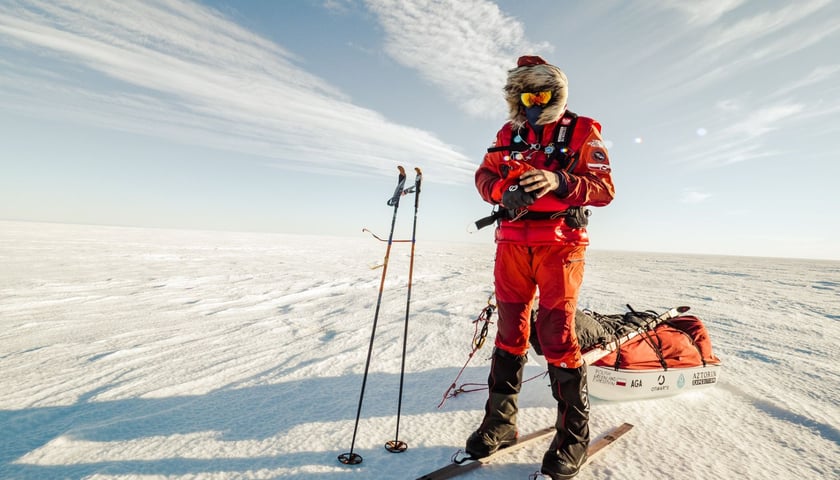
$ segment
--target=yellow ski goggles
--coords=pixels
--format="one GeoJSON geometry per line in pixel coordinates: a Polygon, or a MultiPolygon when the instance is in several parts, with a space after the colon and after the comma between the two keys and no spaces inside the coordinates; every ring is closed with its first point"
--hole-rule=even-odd
{"type": "Polygon", "coordinates": [[[552,96],[552,92],[549,90],[544,91],[536,92],[526,92],[521,94],[520,97],[522,104],[526,107],[530,107],[535,105],[542,106],[546,105],[550,100],[552,96]]]}

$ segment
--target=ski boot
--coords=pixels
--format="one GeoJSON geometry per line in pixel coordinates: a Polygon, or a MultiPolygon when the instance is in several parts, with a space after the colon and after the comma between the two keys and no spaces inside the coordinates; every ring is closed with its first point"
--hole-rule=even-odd
{"type": "Polygon", "coordinates": [[[496,348],[493,354],[490,374],[488,378],[489,396],[485,406],[485,415],[479,428],[468,437],[465,450],[472,458],[484,458],[507,446],[516,443],[518,436],[516,425],[516,420],[518,409],[518,394],[520,390],[522,381],[522,375],[526,359],[525,355],[517,356],[500,349],[496,348]]]}
{"type": "Polygon", "coordinates": [[[589,415],[589,405],[585,366],[573,369],[563,368],[549,365],[548,369],[551,382],[552,393],[558,404],[556,427],[556,433],[548,450],[543,457],[541,472],[554,480],[565,480],[575,477],[586,460],[590,434],[588,425],[589,415]]]}

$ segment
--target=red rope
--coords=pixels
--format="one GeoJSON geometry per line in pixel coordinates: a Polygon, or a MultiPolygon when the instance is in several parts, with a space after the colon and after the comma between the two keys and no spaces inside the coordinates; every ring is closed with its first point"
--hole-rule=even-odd
{"type": "MultiPolygon", "coordinates": [[[[470,383],[465,383],[458,387],[453,383],[452,385],[445,395],[444,399],[438,407],[440,409],[447,399],[455,397],[462,393],[470,393],[489,389],[486,384],[470,383]],[[468,386],[473,388],[467,389],[468,386]]],[[[523,384],[547,375],[548,371],[547,370],[523,380],[523,384]]]]}
{"type": "MultiPolygon", "coordinates": [[[[488,389],[487,385],[474,383],[465,383],[458,387],[457,383],[463,373],[477,351],[482,348],[484,344],[489,331],[489,326],[492,322],[491,319],[496,307],[492,302],[492,295],[488,300],[488,304],[473,322],[475,329],[472,342],[472,350],[469,354],[467,360],[460,370],[451,384],[444,394],[442,400],[436,408],[441,408],[449,398],[453,398],[462,393],[469,393],[488,389]],[[475,388],[464,388],[466,387],[477,387],[475,388]]],[[[546,375],[546,371],[522,381],[524,383],[546,375]]]]}
{"type": "Polygon", "coordinates": [[[437,408],[441,408],[448,398],[452,398],[462,391],[457,386],[458,381],[475,354],[484,344],[489,331],[489,326],[492,322],[491,319],[496,307],[491,301],[492,296],[488,300],[488,304],[473,322],[475,329],[472,341],[472,351],[469,353],[468,358],[451,384],[444,394],[442,399],[437,408]],[[455,393],[452,393],[454,389],[455,393]]]}

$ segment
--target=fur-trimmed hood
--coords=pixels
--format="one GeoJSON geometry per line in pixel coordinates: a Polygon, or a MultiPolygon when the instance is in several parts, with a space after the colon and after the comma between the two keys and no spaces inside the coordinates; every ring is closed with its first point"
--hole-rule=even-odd
{"type": "Polygon", "coordinates": [[[545,125],[559,120],[565,112],[568,95],[568,83],[566,75],[557,67],[546,62],[539,56],[524,56],[519,58],[516,68],[509,70],[506,84],[504,88],[505,98],[509,107],[509,119],[515,128],[521,128],[527,121],[524,107],[520,100],[521,93],[551,90],[552,98],[544,108],[537,121],[538,125],[545,125]]]}

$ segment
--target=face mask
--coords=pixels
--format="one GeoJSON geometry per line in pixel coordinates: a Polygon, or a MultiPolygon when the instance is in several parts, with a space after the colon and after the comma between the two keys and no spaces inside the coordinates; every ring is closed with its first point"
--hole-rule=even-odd
{"type": "Polygon", "coordinates": [[[542,113],[544,107],[535,105],[530,107],[526,107],[525,112],[528,123],[534,128],[542,127],[539,125],[537,125],[537,121],[542,113]]]}

